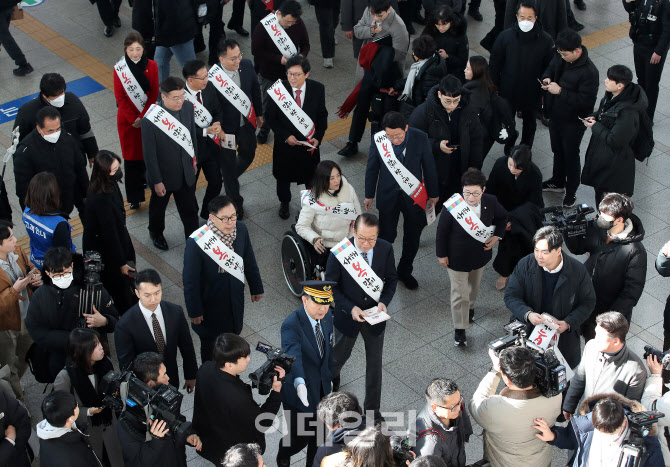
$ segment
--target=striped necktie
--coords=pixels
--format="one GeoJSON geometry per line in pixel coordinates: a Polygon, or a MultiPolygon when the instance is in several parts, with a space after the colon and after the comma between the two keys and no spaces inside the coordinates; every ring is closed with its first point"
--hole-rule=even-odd
{"type": "Polygon", "coordinates": [[[317,321],[315,328],[315,335],[317,343],[319,349],[320,357],[323,358],[325,350],[325,339],[321,329],[320,322],[321,321],[317,321]]]}

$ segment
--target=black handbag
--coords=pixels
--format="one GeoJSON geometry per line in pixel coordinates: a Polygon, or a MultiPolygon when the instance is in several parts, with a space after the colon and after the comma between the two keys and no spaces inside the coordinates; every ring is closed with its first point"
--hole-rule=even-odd
{"type": "Polygon", "coordinates": [[[52,383],[55,379],[55,375],[52,375],[49,368],[49,352],[39,346],[35,343],[33,343],[26,354],[25,360],[28,365],[31,372],[34,376],[36,381],[40,383],[52,383]]]}

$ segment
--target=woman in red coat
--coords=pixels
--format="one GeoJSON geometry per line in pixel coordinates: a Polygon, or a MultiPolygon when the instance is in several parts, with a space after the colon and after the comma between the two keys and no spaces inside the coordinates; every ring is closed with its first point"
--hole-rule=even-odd
{"type": "Polygon", "coordinates": [[[114,66],[114,92],[118,107],[117,118],[117,124],[125,168],[126,190],[127,198],[131,209],[138,209],[140,205],[145,199],[144,192],[145,182],[145,168],[142,151],[141,127],[140,123],[142,118],[152,104],[156,102],[159,93],[158,70],[156,62],[148,59],[144,52],[144,41],[140,33],[132,32],[124,40],[125,56],[114,66]]]}

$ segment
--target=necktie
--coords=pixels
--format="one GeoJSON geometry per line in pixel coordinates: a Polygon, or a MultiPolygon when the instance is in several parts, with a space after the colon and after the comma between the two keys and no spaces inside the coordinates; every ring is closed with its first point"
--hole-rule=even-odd
{"type": "Polygon", "coordinates": [[[301,107],[302,107],[301,97],[300,96],[302,92],[301,90],[295,90],[296,97],[295,100],[298,106],[301,107]]]}
{"type": "Polygon", "coordinates": [[[361,252],[361,255],[365,261],[365,262],[369,264],[368,255],[368,253],[366,252],[361,252]]]}
{"type": "Polygon", "coordinates": [[[318,347],[321,358],[323,358],[325,350],[325,339],[320,326],[320,321],[317,321],[315,328],[315,334],[318,347]]]}
{"type": "Polygon", "coordinates": [[[154,337],[158,351],[162,355],[164,354],[165,346],[165,342],[163,334],[155,313],[152,313],[152,325],[154,333],[154,337]]]}
{"type": "Polygon", "coordinates": [[[201,91],[197,92],[196,96],[197,100],[201,105],[202,103],[201,96],[201,92],[199,92],[201,91]]]}

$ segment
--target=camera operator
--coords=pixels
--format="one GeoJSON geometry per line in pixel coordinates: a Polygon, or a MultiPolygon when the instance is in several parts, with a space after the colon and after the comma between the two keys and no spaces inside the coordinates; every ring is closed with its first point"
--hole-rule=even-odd
{"type": "Polygon", "coordinates": [[[645,233],[641,220],[632,213],[634,206],[629,197],[616,193],[610,193],[603,198],[598,207],[599,215],[597,219],[588,223],[585,236],[567,237],[566,244],[571,252],[580,255],[588,252],[589,256],[584,264],[593,282],[596,298],[595,308],[588,319],[581,325],[581,331],[586,341],[595,338],[596,316],[607,311],[619,311],[630,323],[633,309],[642,294],[644,288],[647,268],[647,253],[642,243],[645,233]]]}
{"type": "MultiPolygon", "coordinates": [[[[536,435],[539,439],[559,448],[576,451],[568,464],[574,467],[583,467],[599,465],[606,466],[617,466],[622,451],[621,447],[631,436],[631,427],[627,418],[627,414],[645,411],[640,403],[629,400],[616,394],[598,394],[584,401],[580,408],[580,415],[571,418],[568,426],[562,427],[558,426],[550,427],[544,418],[536,418],[534,428],[541,432],[536,435]]],[[[660,446],[655,434],[657,427],[653,425],[650,435],[644,438],[645,453],[639,467],[663,467],[664,463],[660,446]]]]}
{"type": "MultiPolygon", "coordinates": [[[[670,393],[667,392],[662,395],[663,383],[662,376],[663,366],[655,355],[647,355],[647,363],[651,375],[647,378],[641,403],[650,410],[655,410],[660,411],[670,416],[670,393]]],[[[668,443],[670,420],[668,417],[659,419],[659,432],[657,436],[661,446],[665,465],[670,465],[670,450],[668,443]]]]}
{"type": "Polygon", "coordinates": [[[582,397],[590,398],[593,394],[600,394],[604,392],[615,392],[629,399],[639,401],[642,396],[647,374],[641,359],[627,346],[625,341],[629,326],[628,321],[621,313],[613,311],[597,315],[596,320],[595,338],[586,343],[581,361],[569,386],[563,405],[563,413],[567,421],[574,413],[582,397]]]}
{"type": "Polygon", "coordinates": [[[317,450],[312,467],[320,467],[323,458],[342,451],[348,441],[352,439],[356,436],[365,428],[366,422],[362,414],[362,410],[358,400],[355,395],[345,391],[331,392],[321,400],[317,407],[317,415],[320,420],[324,422],[329,432],[325,441],[317,450]]]}
{"type": "MultiPolygon", "coordinates": [[[[164,467],[186,467],[185,442],[195,447],[199,451],[203,448],[200,438],[190,430],[178,437],[172,435],[166,425],[165,420],[155,420],[146,424],[139,424],[125,412],[120,415],[117,425],[117,433],[122,449],[125,467],[144,467],[154,465],[164,467]]],[[[163,384],[168,385],[170,379],[166,372],[166,368],[160,355],[154,352],[146,352],[137,356],[134,362],[133,371],[136,377],[151,388],[163,384]]],[[[175,414],[179,420],[185,421],[184,416],[175,414]]]]}
{"type": "Polygon", "coordinates": [[[260,447],[256,444],[245,444],[241,443],[230,448],[226,453],[223,459],[222,464],[223,467],[265,467],[265,464],[262,458],[260,447]]]}
{"type": "Polygon", "coordinates": [[[464,467],[466,463],[466,457],[465,444],[473,433],[470,419],[465,409],[462,396],[455,382],[446,378],[435,378],[429,384],[425,392],[427,403],[417,416],[415,429],[416,441],[415,453],[419,456],[434,455],[442,458],[449,467],[464,467]]]}
{"type": "Polygon", "coordinates": [[[580,326],[593,310],[596,300],[593,285],[583,264],[568,255],[562,255],[563,236],[556,227],[548,226],[538,230],[533,237],[534,255],[529,255],[520,260],[509,279],[504,296],[505,304],[515,318],[527,324],[529,336],[533,327],[542,323],[545,319],[540,315],[545,312],[555,318],[560,336],[558,348],[572,369],[579,364],[581,356],[580,345],[580,326]]]}
{"type": "Polygon", "coordinates": [[[65,365],[69,334],[74,328],[81,327],[95,328],[101,335],[102,340],[106,342],[106,333],[113,333],[119,316],[110,296],[103,287],[101,291],[101,309],[97,310],[93,305],[93,313],[79,315],[80,293],[83,282],[73,280],[75,276],[80,277],[79,271],[74,271],[72,253],[64,247],[50,248],[44,256],[43,267],[43,275],[44,285],[38,288],[32,296],[25,320],[26,327],[36,345],[48,353],[48,361],[42,362],[48,366],[48,370],[52,381],[65,365]]]}
{"type": "Polygon", "coordinates": [[[484,430],[484,454],[492,467],[504,467],[514,465],[532,465],[538,467],[550,467],[552,459],[552,449],[537,440],[532,425],[535,418],[542,417],[553,422],[560,413],[562,396],[544,397],[536,384],[536,369],[535,358],[531,350],[526,347],[515,346],[502,350],[498,358],[492,350],[488,350],[492,361],[492,367],[488,374],[483,378],[474,394],[469,406],[472,417],[484,430]],[[495,395],[502,377],[506,386],[499,395],[495,395]]]}
{"type": "Polygon", "coordinates": [[[266,445],[264,431],[257,430],[257,424],[266,430],[270,428],[281,405],[281,389],[285,371],[282,367],[277,366],[273,369],[279,374],[274,376],[270,395],[261,407],[255,402],[250,385],[243,382],[238,376],[246,371],[250,360],[250,347],[247,341],[233,333],[225,333],[218,336],[213,347],[213,359],[204,363],[197,372],[193,417],[193,427],[202,439],[203,447],[200,455],[215,464],[221,460],[230,447],[239,443],[252,442],[257,443],[263,453],[266,445]]]}

